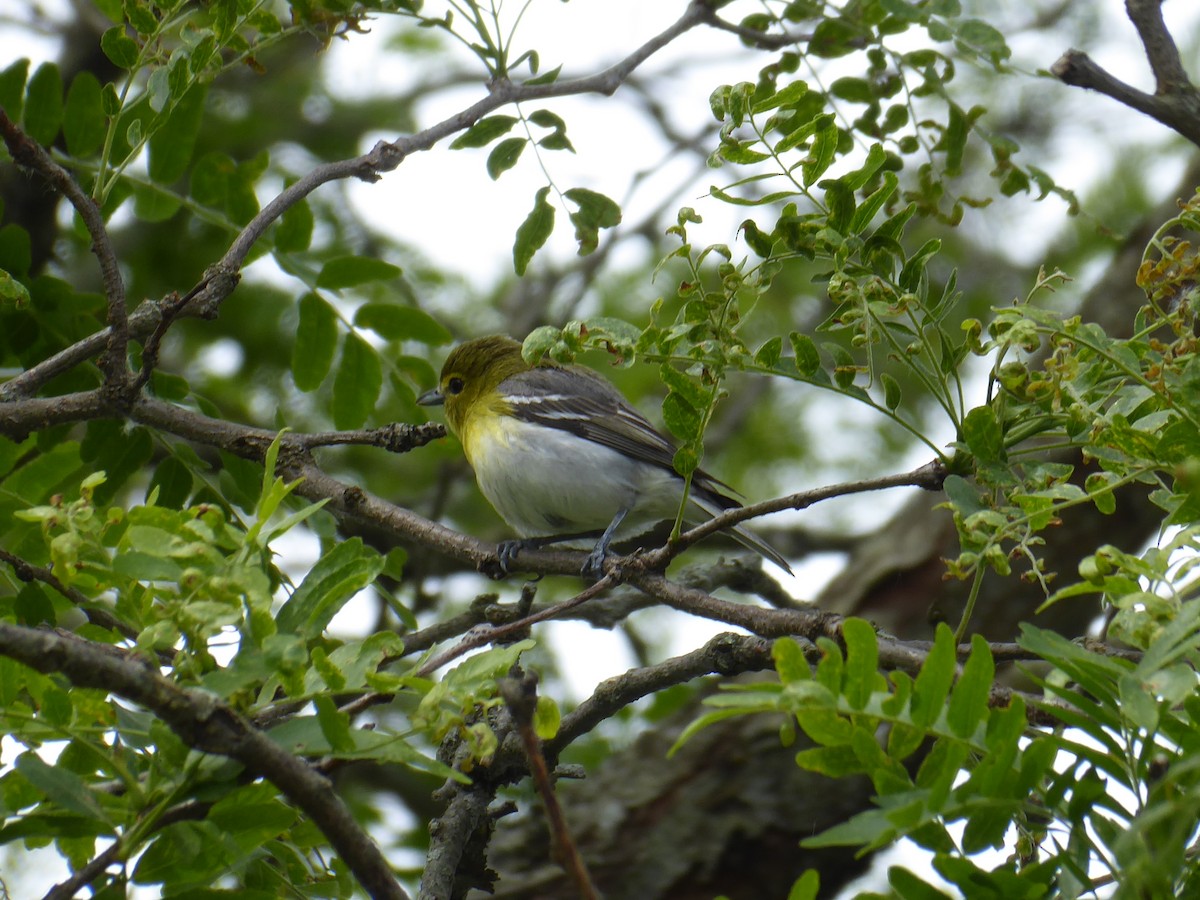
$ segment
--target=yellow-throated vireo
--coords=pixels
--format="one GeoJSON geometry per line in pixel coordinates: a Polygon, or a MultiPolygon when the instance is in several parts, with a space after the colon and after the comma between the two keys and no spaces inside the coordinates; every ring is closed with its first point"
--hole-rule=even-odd
{"type": "MultiPolygon", "coordinates": [[[[599,576],[610,543],[616,534],[631,534],[677,514],[685,482],[672,466],[676,446],[635,410],[609,381],[587,368],[544,361],[533,367],[522,358],[520,342],[498,335],[469,340],[453,350],[444,364],[437,387],[417,398],[422,405],[444,405],[448,428],[459,438],[482,492],[502,518],[524,538],[501,543],[498,553],[505,572],[522,549],[599,536],[583,570],[585,574],[599,576]]],[[[706,518],[740,504],[720,489],[727,486],[700,469],[693,473],[689,496],[689,519],[706,518]]],[[[790,572],[787,562],[777,551],[739,525],[730,530],[734,539],[790,572]]]]}

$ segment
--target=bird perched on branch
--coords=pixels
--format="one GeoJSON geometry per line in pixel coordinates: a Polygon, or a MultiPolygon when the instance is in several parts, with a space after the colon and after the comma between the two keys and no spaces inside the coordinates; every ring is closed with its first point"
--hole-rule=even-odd
{"type": "MultiPolygon", "coordinates": [[[[444,405],[448,427],[460,440],[482,492],[503,519],[523,537],[501,543],[498,552],[502,569],[507,571],[520,551],[559,542],[598,538],[583,568],[585,575],[599,576],[613,536],[635,533],[665,519],[675,519],[681,503],[685,480],[672,467],[676,446],[635,410],[609,381],[588,368],[545,361],[533,367],[522,358],[520,342],[499,334],[467,341],[449,353],[436,387],[417,399],[423,405],[444,405]]],[[[696,470],[690,485],[688,519],[705,519],[740,504],[721,489],[729,487],[701,470],[696,470]]],[[[729,530],[737,541],[790,572],[787,562],[776,550],[738,524],[729,530]]]]}

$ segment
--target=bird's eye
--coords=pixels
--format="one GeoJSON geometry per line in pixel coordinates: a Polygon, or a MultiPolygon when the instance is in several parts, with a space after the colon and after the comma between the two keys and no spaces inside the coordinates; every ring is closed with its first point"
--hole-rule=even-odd
{"type": "Polygon", "coordinates": [[[448,393],[452,395],[456,395],[461,393],[465,386],[465,383],[463,379],[459,377],[453,377],[448,380],[447,387],[448,393]]]}

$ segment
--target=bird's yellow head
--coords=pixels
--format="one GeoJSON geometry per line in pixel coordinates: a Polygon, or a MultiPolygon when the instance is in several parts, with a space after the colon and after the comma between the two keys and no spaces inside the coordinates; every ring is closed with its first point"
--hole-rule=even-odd
{"type": "Polygon", "coordinates": [[[522,358],[520,342],[503,335],[493,335],[467,341],[453,350],[447,358],[441,372],[437,387],[421,395],[417,401],[423,405],[444,405],[447,423],[452,432],[461,436],[464,425],[470,415],[489,411],[501,412],[493,407],[504,402],[496,388],[508,377],[531,368],[522,358]]]}

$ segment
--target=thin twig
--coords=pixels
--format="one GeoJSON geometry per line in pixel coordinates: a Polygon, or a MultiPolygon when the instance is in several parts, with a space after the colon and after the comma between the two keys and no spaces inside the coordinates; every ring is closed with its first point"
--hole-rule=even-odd
{"type": "Polygon", "coordinates": [[[8,551],[0,548],[0,560],[10,565],[19,579],[25,582],[39,581],[45,584],[70,601],[86,615],[90,623],[109,630],[114,630],[130,641],[135,640],[139,633],[105,610],[94,607],[92,599],[77,589],[65,585],[50,569],[35,565],[8,551]]]}
{"type": "Polygon", "coordinates": [[[536,693],[537,677],[531,673],[523,673],[518,677],[508,677],[499,680],[497,686],[514,720],[525,754],[531,778],[544,806],[550,832],[552,853],[574,885],[577,896],[586,900],[596,900],[598,894],[572,835],[556,793],[540,740],[535,732],[534,721],[537,698],[536,693]]]}
{"type": "Polygon", "coordinates": [[[15,162],[40,174],[54,189],[68,200],[78,213],[91,238],[91,249],[98,261],[105,292],[108,324],[105,353],[101,363],[109,388],[119,392],[125,389],[128,373],[126,358],[129,337],[125,289],[115,251],[105,225],[102,212],[95,202],[72,177],[68,171],[54,161],[47,150],[27,135],[0,108],[0,133],[15,162]]]}
{"type": "Polygon", "coordinates": [[[660,569],[682,550],[719,531],[753,518],[784,510],[800,510],[829,499],[861,493],[906,486],[915,486],[927,490],[939,490],[946,477],[946,469],[939,461],[933,461],[909,472],[850,482],[835,484],[799,492],[749,505],[731,508],[680,535],[678,539],[667,546],[641,555],[640,562],[646,569],[660,569]]]}
{"type": "Polygon", "coordinates": [[[566,612],[597,596],[605,590],[617,583],[616,575],[608,574],[575,596],[504,625],[479,627],[475,629],[456,645],[430,658],[414,673],[422,677],[426,676],[469,651],[512,636],[539,622],[560,617],[566,612]]]}

